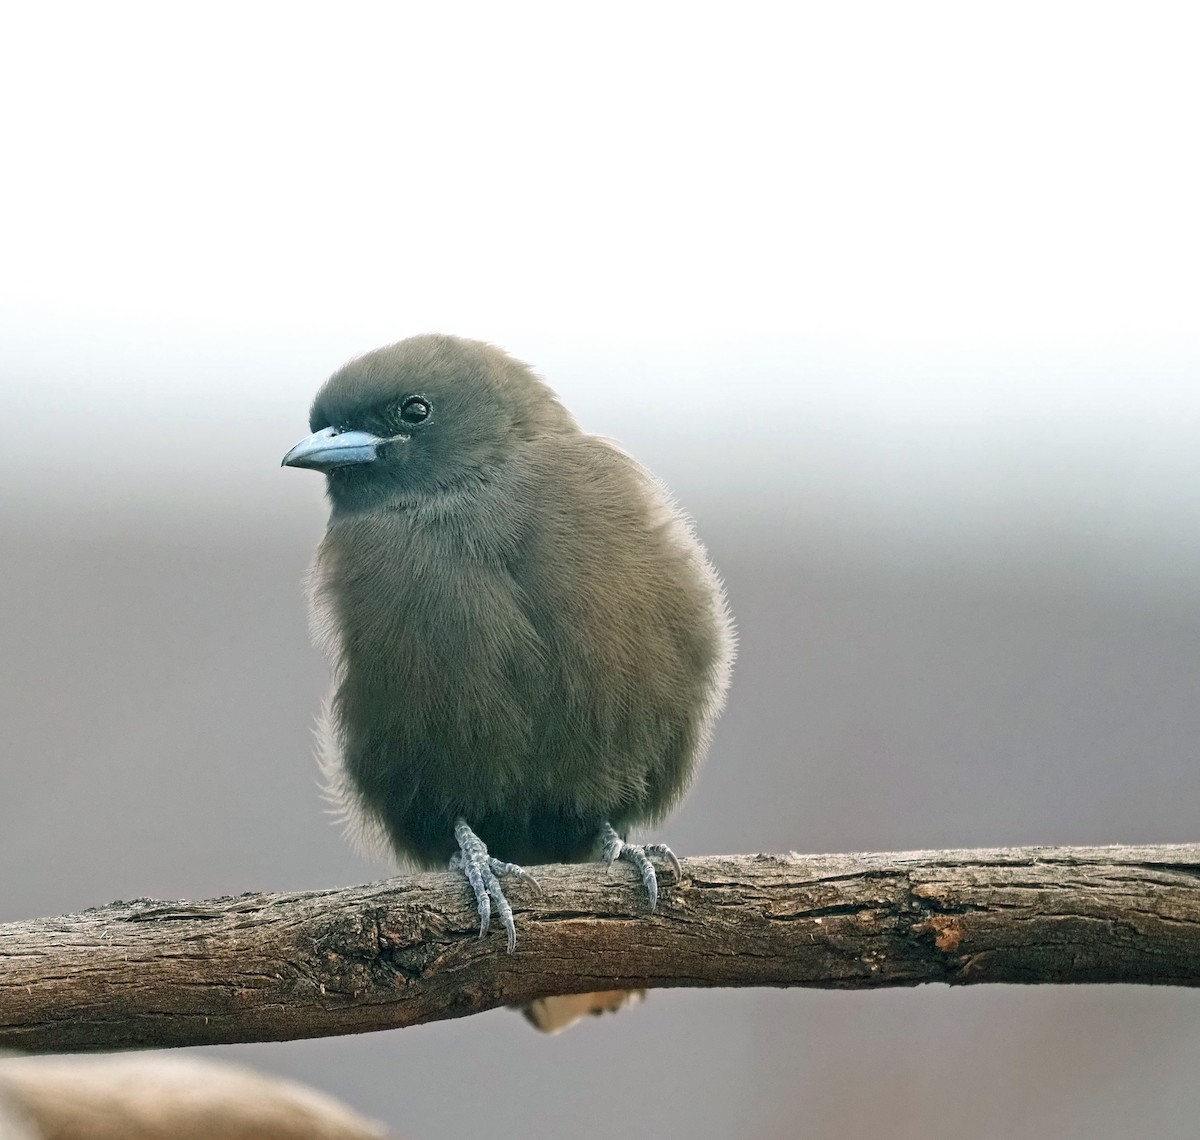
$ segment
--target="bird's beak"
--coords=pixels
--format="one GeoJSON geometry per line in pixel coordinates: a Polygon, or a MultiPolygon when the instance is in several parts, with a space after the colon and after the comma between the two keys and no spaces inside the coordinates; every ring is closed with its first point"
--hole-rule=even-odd
{"type": "Polygon", "coordinates": [[[324,470],[345,466],[369,463],[376,459],[378,446],[385,441],[369,433],[355,430],[343,431],[328,427],[311,435],[297,443],[283,458],[281,465],[324,470]]]}

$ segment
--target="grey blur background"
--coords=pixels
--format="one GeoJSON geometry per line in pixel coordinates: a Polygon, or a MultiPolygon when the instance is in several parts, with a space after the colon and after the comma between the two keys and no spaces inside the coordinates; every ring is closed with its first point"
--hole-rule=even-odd
{"type": "MultiPolygon", "coordinates": [[[[11,16],[0,50],[5,100],[0,466],[0,920],[61,913],[121,898],[336,886],[389,873],[350,854],[322,808],[310,738],[326,667],[308,643],[300,580],[325,522],[319,477],[278,467],[321,380],[350,354],[429,328],[492,339],[539,367],[588,429],[616,437],[675,489],[726,578],[742,646],[729,708],[693,793],[661,833],[681,854],[1197,840],[1200,709],[1200,357],[1193,15],[1182,5],[1119,11],[1048,3],[996,12],[945,6],[644,7],[468,6],[416,16],[369,4],[317,15],[282,6],[42,8],[11,16]]],[[[868,994],[757,991],[657,992],[639,1009],[546,1040],[508,1011],[391,1034],[213,1050],[321,1086],[410,1137],[858,1137],[1195,1137],[1200,995],[1171,989],[926,989],[868,994]]]]}

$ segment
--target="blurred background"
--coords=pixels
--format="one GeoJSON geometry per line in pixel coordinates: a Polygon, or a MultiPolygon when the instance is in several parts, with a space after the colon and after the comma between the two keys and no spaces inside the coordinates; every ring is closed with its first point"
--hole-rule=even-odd
{"type": "MultiPolygon", "coordinates": [[[[662,835],[681,854],[1198,840],[1200,714],[1200,167],[1195,140],[1197,18],[1191,5],[1040,4],[439,5],[27,5],[6,15],[0,53],[5,168],[0,245],[0,726],[0,920],[64,913],[119,898],[326,887],[388,875],[348,851],[320,800],[310,729],[328,675],[307,637],[301,579],[325,522],[320,478],[280,467],[320,382],[349,355],[428,329],[491,339],[539,368],[589,430],[616,437],[675,489],[726,578],[742,644],[733,692],[706,769],[662,835]]],[[[416,1140],[487,1136],[847,1137],[886,1127],[890,1137],[1196,1136],[1200,994],[1176,989],[931,988],[875,993],[658,991],[639,1009],[544,1039],[508,1011],[389,1034],[203,1051],[311,1082],[416,1140]]]]}

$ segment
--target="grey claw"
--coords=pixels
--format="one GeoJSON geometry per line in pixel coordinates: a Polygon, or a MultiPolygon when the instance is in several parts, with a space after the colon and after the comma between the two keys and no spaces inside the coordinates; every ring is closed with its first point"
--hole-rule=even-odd
{"type": "Polygon", "coordinates": [[[518,865],[491,858],[490,862],[491,868],[497,876],[510,875],[531,886],[538,895],[543,893],[539,881],[518,865]]]}
{"type": "Polygon", "coordinates": [[[635,867],[640,873],[644,887],[648,893],[649,913],[654,913],[657,905],[658,891],[657,876],[653,866],[646,854],[644,847],[626,844],[620,856],[633,863],[635,867]]]}
{"type": "Polygon", "coordinates": [[[450,858],[450,868],[464,873],[473,891],[480,920],[480,939],[486,935],[490,924],[493,901],[507,934],[507,950],[510,954],[515,950],[516,938],[515,924],[511,907],[499,883],[499,876],[511,875],[529,883],[540,893],[540,885],[519,866],[490,857],[485,845],[463,820],[458,820],[455,827],[455,835],[461,850],[450,858]]]}
{"type": "Polygon", "coordinates": [[[649,856],[656,856],[664,858],[670,862],[677,882],[682,879],[682,870],[680,862],[673,851],[666,844],[661,844],[646,845],[644,851],[649,856]]]}
{"type": "Polygon", "coordinates": [[[673,851],[665,844],[639,845],[625,843],[609,824],[605,824],[601,832],[602,844],[601,858],[606,864],[606,871],[611,869],[612,863],[619,858],[632,863],[639,872],[648,897],[649,912],[655,912],[658,899],[658,885],[657,876],[649,856],[658,856],[666,859],[671,863],[677,881],[682,877],[681,866],[673,851]]]}

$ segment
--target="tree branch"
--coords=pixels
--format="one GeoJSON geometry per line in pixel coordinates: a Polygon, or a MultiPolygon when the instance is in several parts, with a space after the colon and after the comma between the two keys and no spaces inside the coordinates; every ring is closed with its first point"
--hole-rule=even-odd
{"type": "Polygon", "coordinates": [[[664,882],[658,913],[649,916],[633,869],[619,863],[607,876],[597,864],[539,868],[542,896],[514,880],[508,890],[518,918],[518,951],[508,956],[500,932],[479,941],[471,893],[455,874],[429,873],[343,890],[238,897],[200,903],[120,902],[72,916],[0,926],[0,1045],[34,1053],[278,1040],[372,1031],[461,1016],[554,994],[641,987],[792,986],[857,989],[925,983],[1128,983],[1194,985],[1200,983],[1200,846],[1041,848],[818,856],[748,856],[685,859],[682,883],[664,882]]]}

